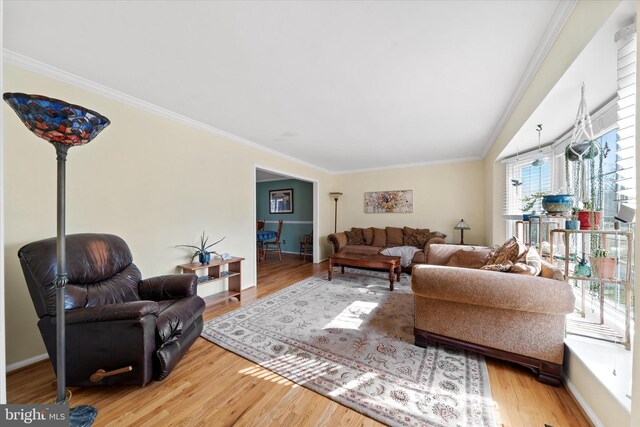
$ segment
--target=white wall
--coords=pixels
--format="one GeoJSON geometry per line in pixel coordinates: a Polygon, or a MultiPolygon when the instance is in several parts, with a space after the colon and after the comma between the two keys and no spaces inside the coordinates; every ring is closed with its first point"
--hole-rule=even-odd
{"type": "Polygon", "coordinates": [[[452,229],[463,217],[472,230],[465,231],[465,243],[484,244],[484,165],[482,160],[453,163],[431,164],[422,166],[343,174],[338,176],[336,191],[344,193],[338,203],[338,231],[346,230],[352,227],[366,227],[405,226],[425,228],[447,234],[447,242],[460,242],[460,232],[452,229]],[[376,214],[364,213],[364,192],[385,190],[413,190],[414,213],[384,213],[376,214]]]}
{"type": "MultiPolygon", "coordinates": [[[[176,265],[188,261],[187,251],[172,247],[179,244],[193,244],[204,229],[212,238],[227,237],[216,249],[244,257],[242,283],[245,288],[255,284],[254,164],[318,181],[320,194],[326,194],[334,188],[335,177],[313,168],[213,134],[115,100],[12,65],[4,65],[4,91],[34,93],[61,99],[90,108],[108,117],[113,123],[89,144],[69,150],[67,166],[67,232],[106,232],[120,235],[128,243],[144,277],[177,272],[176,265]]],[[[11,109],[5,106],[3,115],[5,216],[6,232],[4,244],[5,255],[7,362],[11,364],[46,352],[36,325],[37,320],[16,255],[19,248],[26,243],[55,235],[56,161],[53,147],[27,130],[11,109]]],[[[328,196],[319,199],[319,240],[325,242],[327,234],[333,230],[333,205],[328,196]]],[[[198,290],[202,294],[218,291],[218,285],[198,290]]],[[[326,257],[330,248],[322,242],[321,256],[326,257]]]]}

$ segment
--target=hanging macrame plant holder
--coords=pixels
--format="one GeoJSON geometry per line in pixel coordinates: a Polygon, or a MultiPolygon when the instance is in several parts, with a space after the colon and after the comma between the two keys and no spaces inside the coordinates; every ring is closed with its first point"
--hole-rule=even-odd
{"type": "Polygon", "coordinates": [[[580,175],[580,188],[574,188],[576,198],[579,195],[582,202],[588,202],[587,191],[587,185],[585,177],[585,169],[584,160],[593,159],[600,154],[600,147],[594,137],[591,118],[587,108],[585,92],[585,83],[581,84],[581,99],[575,121],[571,141],[566,150],[566,156],[569,161],[575,161],[579,162],[578,168],[580,175]]]}

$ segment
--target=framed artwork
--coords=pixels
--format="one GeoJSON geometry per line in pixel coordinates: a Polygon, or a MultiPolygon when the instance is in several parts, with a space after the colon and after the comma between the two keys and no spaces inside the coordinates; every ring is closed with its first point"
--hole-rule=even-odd
{"type": "Polygon", "coordinates": [[[272,214],[291,214],[294,212],[293,197],[293,189],[282,189],[280,190],[273,190],[269,191],[269,213],[272,214]]]}
{"type": "Polygon", "coordinates": [[[364,193],[364,209],[365,213],[413,213],[413,194],[412,190],[401,190],[399,191],[390,191],[368,192],[364,193]]]}

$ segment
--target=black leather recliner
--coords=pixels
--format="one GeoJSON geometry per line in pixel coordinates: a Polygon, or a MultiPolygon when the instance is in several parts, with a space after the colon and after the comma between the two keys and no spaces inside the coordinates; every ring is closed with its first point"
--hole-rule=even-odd
{"type": "MultiPolygon", "coordinates": [[[[196,294],[197,276],[189,274],[168,275],[142,280],[140,271],[132,262],[132,255],[126,243],[118,236],[106,234],[75,234],[66,237],[68,282],[65,298],[66,322],[66,356],[67,384],[71,386],[102,385],[145,385],[152,379],[161,380],[168,376],[202,331],[205,302],[196,294]],[[131,366],[131,371],[105,377],[96,383],[89,378],[100,369],[109,372],[131,366]]],[[[54,278],[56,274],[56,238],[51,238],[24,245],[18,253],[26,280],[39,320],[38,325],[54,368],[56,368],[56,315],[54,278]]]]}

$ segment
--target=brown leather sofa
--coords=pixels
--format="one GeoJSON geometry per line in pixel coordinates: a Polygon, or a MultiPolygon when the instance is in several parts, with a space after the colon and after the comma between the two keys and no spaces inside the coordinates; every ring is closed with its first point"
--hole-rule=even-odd
{"type": "Polygon", "coordinates": [[[411,272],[411,268],[416,264],[425,264],[429,246],[436,243],[445,243],[444,239],[446,235],[439,232],[432,232],[427,229],[416,229],[409,227],[388,227],[382,228],[377,228],[373,227],[365,228],[352,228],[351,231],[347,231],[331,234],[327,237],[327,241],[332,244],[335,254],[339,252],[366,255],[376,255],[386,248],[402,246],[416,246],[419,250],[414,255],[409,266],[403,268],[404,271],[411,272]],[[362,233],[362,239],[357,238],[358,233],[362,233]],[[352,235],[356,232],[356,236],[352,235]]]}
{"type": "Polygon", "coordinates": [[[540,276],[482,270],[478,269],[491,252],[490,248],[437,244],[430,247],[427,265],[415,266],[411,280],[411,287],[415,301],[415,319],[414,332],[416,345],[426,347],[427,342],[437,342],[517,363],[531,368],[537,373],[539,381],[556,386],[560,384],[563,363],[565,321],[566,314],[573,312],[575,299],[571,285],[562,280],[561,271],[542,261],[540,276]]]}
{"type": "MultiPolygon", "coordinates": [[[[205,303],[196,293],[197,279],[195,275],[168,275],[142,280],[140,271],[132,262],[132,255],[126,243],[118,236],[106,234],[75,234],[66,237],[68,281],[65,299],[66,321],[66,351],[67,383],[71,386],[102,385],[145,385],[152,379],[161,380],[168,376],[202,331],[205,303]],[[96,383],[89,379],[99,368],[108,371],[122,368],[132,366],[132,371],[107,377],[96,383]]],[[[56,312],[54,279],[56,274],[56,239],[52,238],[31,243],[21,248],[18,253],[26,280],[39,320],[38,325],[54,369],[56,368],[56,312]]]]}

